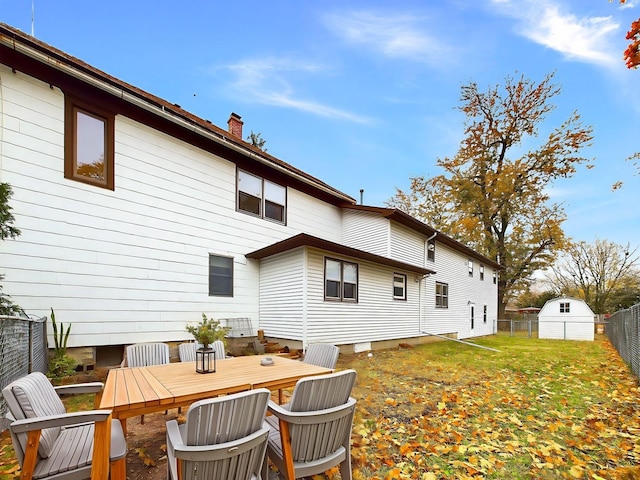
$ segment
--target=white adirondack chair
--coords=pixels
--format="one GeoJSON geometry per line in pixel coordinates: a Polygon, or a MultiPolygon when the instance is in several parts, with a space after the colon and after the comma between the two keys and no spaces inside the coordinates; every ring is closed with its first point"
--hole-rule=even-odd
{"type": "Polygon", "coordinates": [[[346,370],[325,375],[305,378],[297,381],[290,404],[282,406],[270,401],[267,409],[273,415],[266,417],[270,430],[267,452],[269,458],[287,480],[291,480],[321,473],[339,464],[342,480],[351,480],[350,447],[350,439],[356,402],[350,395],[356,376],[355,370],[346,370]]]}
{"type": "Polygon", "coordinates": [[[167,421],[167,442],[168,478],[175,480],[205,479],[210,480],[244,480],[268,478],[262,474],[267,471],[266,448],[269,429],[265,422],[266,409],[270,393],[266,388],[248,391],[193,403],[186,414],[186,424],[179,425],[175,420],[167,421]]]}
{"type": "Polygon", "coordinates": [[[11,383],[2,390],[8,409],[5,417],[11,422],[9,428],[15,453],[21,467],[22,478],[46,480],[52,479],[69,480],[90,478],[92,467],[92,457],[95,429],[106,431],[109,426],[106,422],[111,422],[111,440],[107,451],[112,479],[126,477],[126,441],[119,421],[110,420],[111,410],[97,410],[68,413],[59,397],[60,394],[95,393],[102,391],[103,383],[96,382],[58,387],[54,388],[45,375],[39,372],[34,372],[11,383]]]}

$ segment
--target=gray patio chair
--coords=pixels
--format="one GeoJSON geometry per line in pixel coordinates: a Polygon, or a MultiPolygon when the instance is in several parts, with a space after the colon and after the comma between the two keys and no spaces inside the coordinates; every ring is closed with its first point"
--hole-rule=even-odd
{"type": "MultiPolygon", "coordinates": [[[[140,343],[127,346],[126,349],[126,362],[128,367],[138,367],[167,364],[170,363],[169,345],[162,343],[140,343]]],[[[144,424],[144,415],[141,415],[141,424],[144,424]]]]}
{"type": "MultiPolygon", "coordinates": [[[[330,344],[316,343],[308,346],[302,362],[334,370],[336,365],[339,354],[339,347],[330,344]]],[[[278,403],[283,404],[283,392],[281,388],[278,392],[278,403]]]]}
{"type": "MultiPolygon", "coordinates": [[[[289,480],[315,475],[339,465],[342,480],[351,480],[350,440],[356,401],[350,395],[356,376],[355,370],[347,370],[320,376],[303,378],[297,382],[290,404],[282,406],[270,401],[267,409],[273,415],[266,417],[270,430],[267,454],[279,471],[289,480]]],[[[263,476],[267,473],[265,468],[263,476]]]]}
{"type": "Polygon", "coordinates": [[[316,343],[308,345],[303,361],[303,362],[330,369],[335,369],[339,354],[339,347],[330,344],[316,343]]]}
{"type": "Polygon", "coordinates": [[[175,480],[189,480],[196,479],[219,480],[235,479],[239,480],[262,479],[267,480],[266,476],[260,476],[267,470],[266,447],[269,429],[265,422],[266,409],[270,391],[266,389],[257,389],[250,391],[199,401],[192,404],[186,414],[186,423],[180,425],[174,420],[167,422],[167,460],[168,478],[175,480]]]}
{"type": "Polygon", "coordinates": [[[93,464],[94,434],[106,436],[109,426],[111,434],[111,440],[108,446],[99,438],[100,448],[95,449],[98,453],[108,455],[112,479],[126,477],[126,441],[119,421],[110,419],[111,410],[97,410],[68,413],[58,394],[95,393],[102,391],[102,383],[96,382],[58,387],[54,388],[45,375],[39,372],[34,372],[11,383],[2,390],[8,409],[5,417],[11,422],[9,428],[15,453],[21,467],[22,478],[44,479],[79,479],[90,478],[93,464]]]}

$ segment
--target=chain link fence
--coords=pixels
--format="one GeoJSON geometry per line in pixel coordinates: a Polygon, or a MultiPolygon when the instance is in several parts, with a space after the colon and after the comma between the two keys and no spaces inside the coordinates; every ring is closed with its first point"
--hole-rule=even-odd
{"type": "MultiPolygon", "coordinates": [[[[48,354],[46,324],[47,317],[37,318],[6,316],[0,316],[0,391],[14,380],[35,371],[46,373],[48,369],[48,354]]],[[[5,420],[6,405],[0,392],[0,431],[6,429],[5,420]]]]}
{"type": "Polygon", "coordinates": [[[625,362],[630,365],[632,372],[638,377],[640,377],[640,304],[637,304],[627,309],[618,311],[609,318],[605,329],[605,333],[620,355],[625,362]]]}

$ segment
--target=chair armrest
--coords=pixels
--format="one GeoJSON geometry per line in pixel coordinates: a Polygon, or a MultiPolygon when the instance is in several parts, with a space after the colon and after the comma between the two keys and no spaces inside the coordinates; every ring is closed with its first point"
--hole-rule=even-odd
{"type": "Polygon", "coordinates": [[[268,406],[268,411],[278,418],[292,424],[313,424],[329,420],[340,417],[344,415],[344,411],[355,407],[356,401],[354,398],[350,397],[346,403],[327,409],[302,412],[293,412],[281,406],[270,400],[268,406]]]}
{"type": "Polygon", "coordinates": [[[103,382],[91,382],[87,383],[83,383],[70,385],[66,385],[54,387],[58,395],[76,394],[91,393],[97,393],[101,392],[104,386],[103,382]]]}
{"type": "Polygon", "coordinates": [[[171,447],[167,445],[168,448],[173,448],[175,458],[192,461],[210,461],[225,458],[231,455],[239,454],[254,447],[261,442],[265,442],[269,433],[269,428],[265,423],[260,429],[253,433],[236,440],[212,445],[189,446],[184,444],[176,424],[170,427],[167,421],[167,433],[169,442],[171,442],[171,447]],[[178,443],[173,443],[175,439],[178,443]]]}
{"type": "Polygon", "coordinates": [[[103,422],[107,420],[111,414],[111,410],[93,410],[89,411],[77,412],[33,418],[17,420],[10,424],[12,431],[16,433],[22,433],[54,427],[77,425],[95,422],[103,422]]]}

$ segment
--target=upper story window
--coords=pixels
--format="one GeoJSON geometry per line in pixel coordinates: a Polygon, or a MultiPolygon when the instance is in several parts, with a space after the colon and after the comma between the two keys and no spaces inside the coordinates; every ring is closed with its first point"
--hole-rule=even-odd
{"type": "Polygon", "coordinates": [[[333,259],[325,258],[325,299],[342,301],[357,302],[358,296],[358,264],[333,259]]]}
{"type": "Polygon", "coordinates": [[[209,296],[222,296],[233,297],[233,259],[234,258],[214,255],[209,255],[209,296]]]}
{"type": "Polygon", "coordinates": [[[448,284],[439,282],[436,282],[436,308],[448,308],[448,284]]]}
{"type": "Polygon", "coordinates": [[[484,265],[480,265],[479,268],[479,276],[481,281],[484,281],[484,265]]]}
{"type": "Polygon", "coordinates": [[[114,128],[115,118],[114,114],[103,109],[76,99],[67,96],[65,98],[65,155],[64,174],[66,178],[108,189],[114,190],[114,128]]]}
{"type": "Polygon", "coordinates": [[[493,270],[493,284],[497,284],[497,271],[495,270],[493,270]]]}
{"type": "Polygon", "coordinates": [[[406,290],[407,286],[407,276],[403,274],[395,273],[393,275],[393,298],[399,300],[407,300],[407,294],[406,290]]]}
{"type": "Polygon", "coordinates": [[[432,238],[428,240],[427,247],[427,259],[430,261],[435,261],[435,238],[432,238]]]}
{"type": "Polygon", "coordinates": [[[286,206],[286,188],[263,178],[238,169],[237,178],[237,210],[285,224],[286,206]]]}
{"type": "Polygon", "coordinates": [[[468,262],[468,273],[469,277],[473,277],[474,265],[473,260],[469,259],[468,262]]]}
{"type": "Polygon", "coordinates": [[[570,302],[562,302],[559,304],[560,308],[560,313],[570,313],[570,302]]]}

